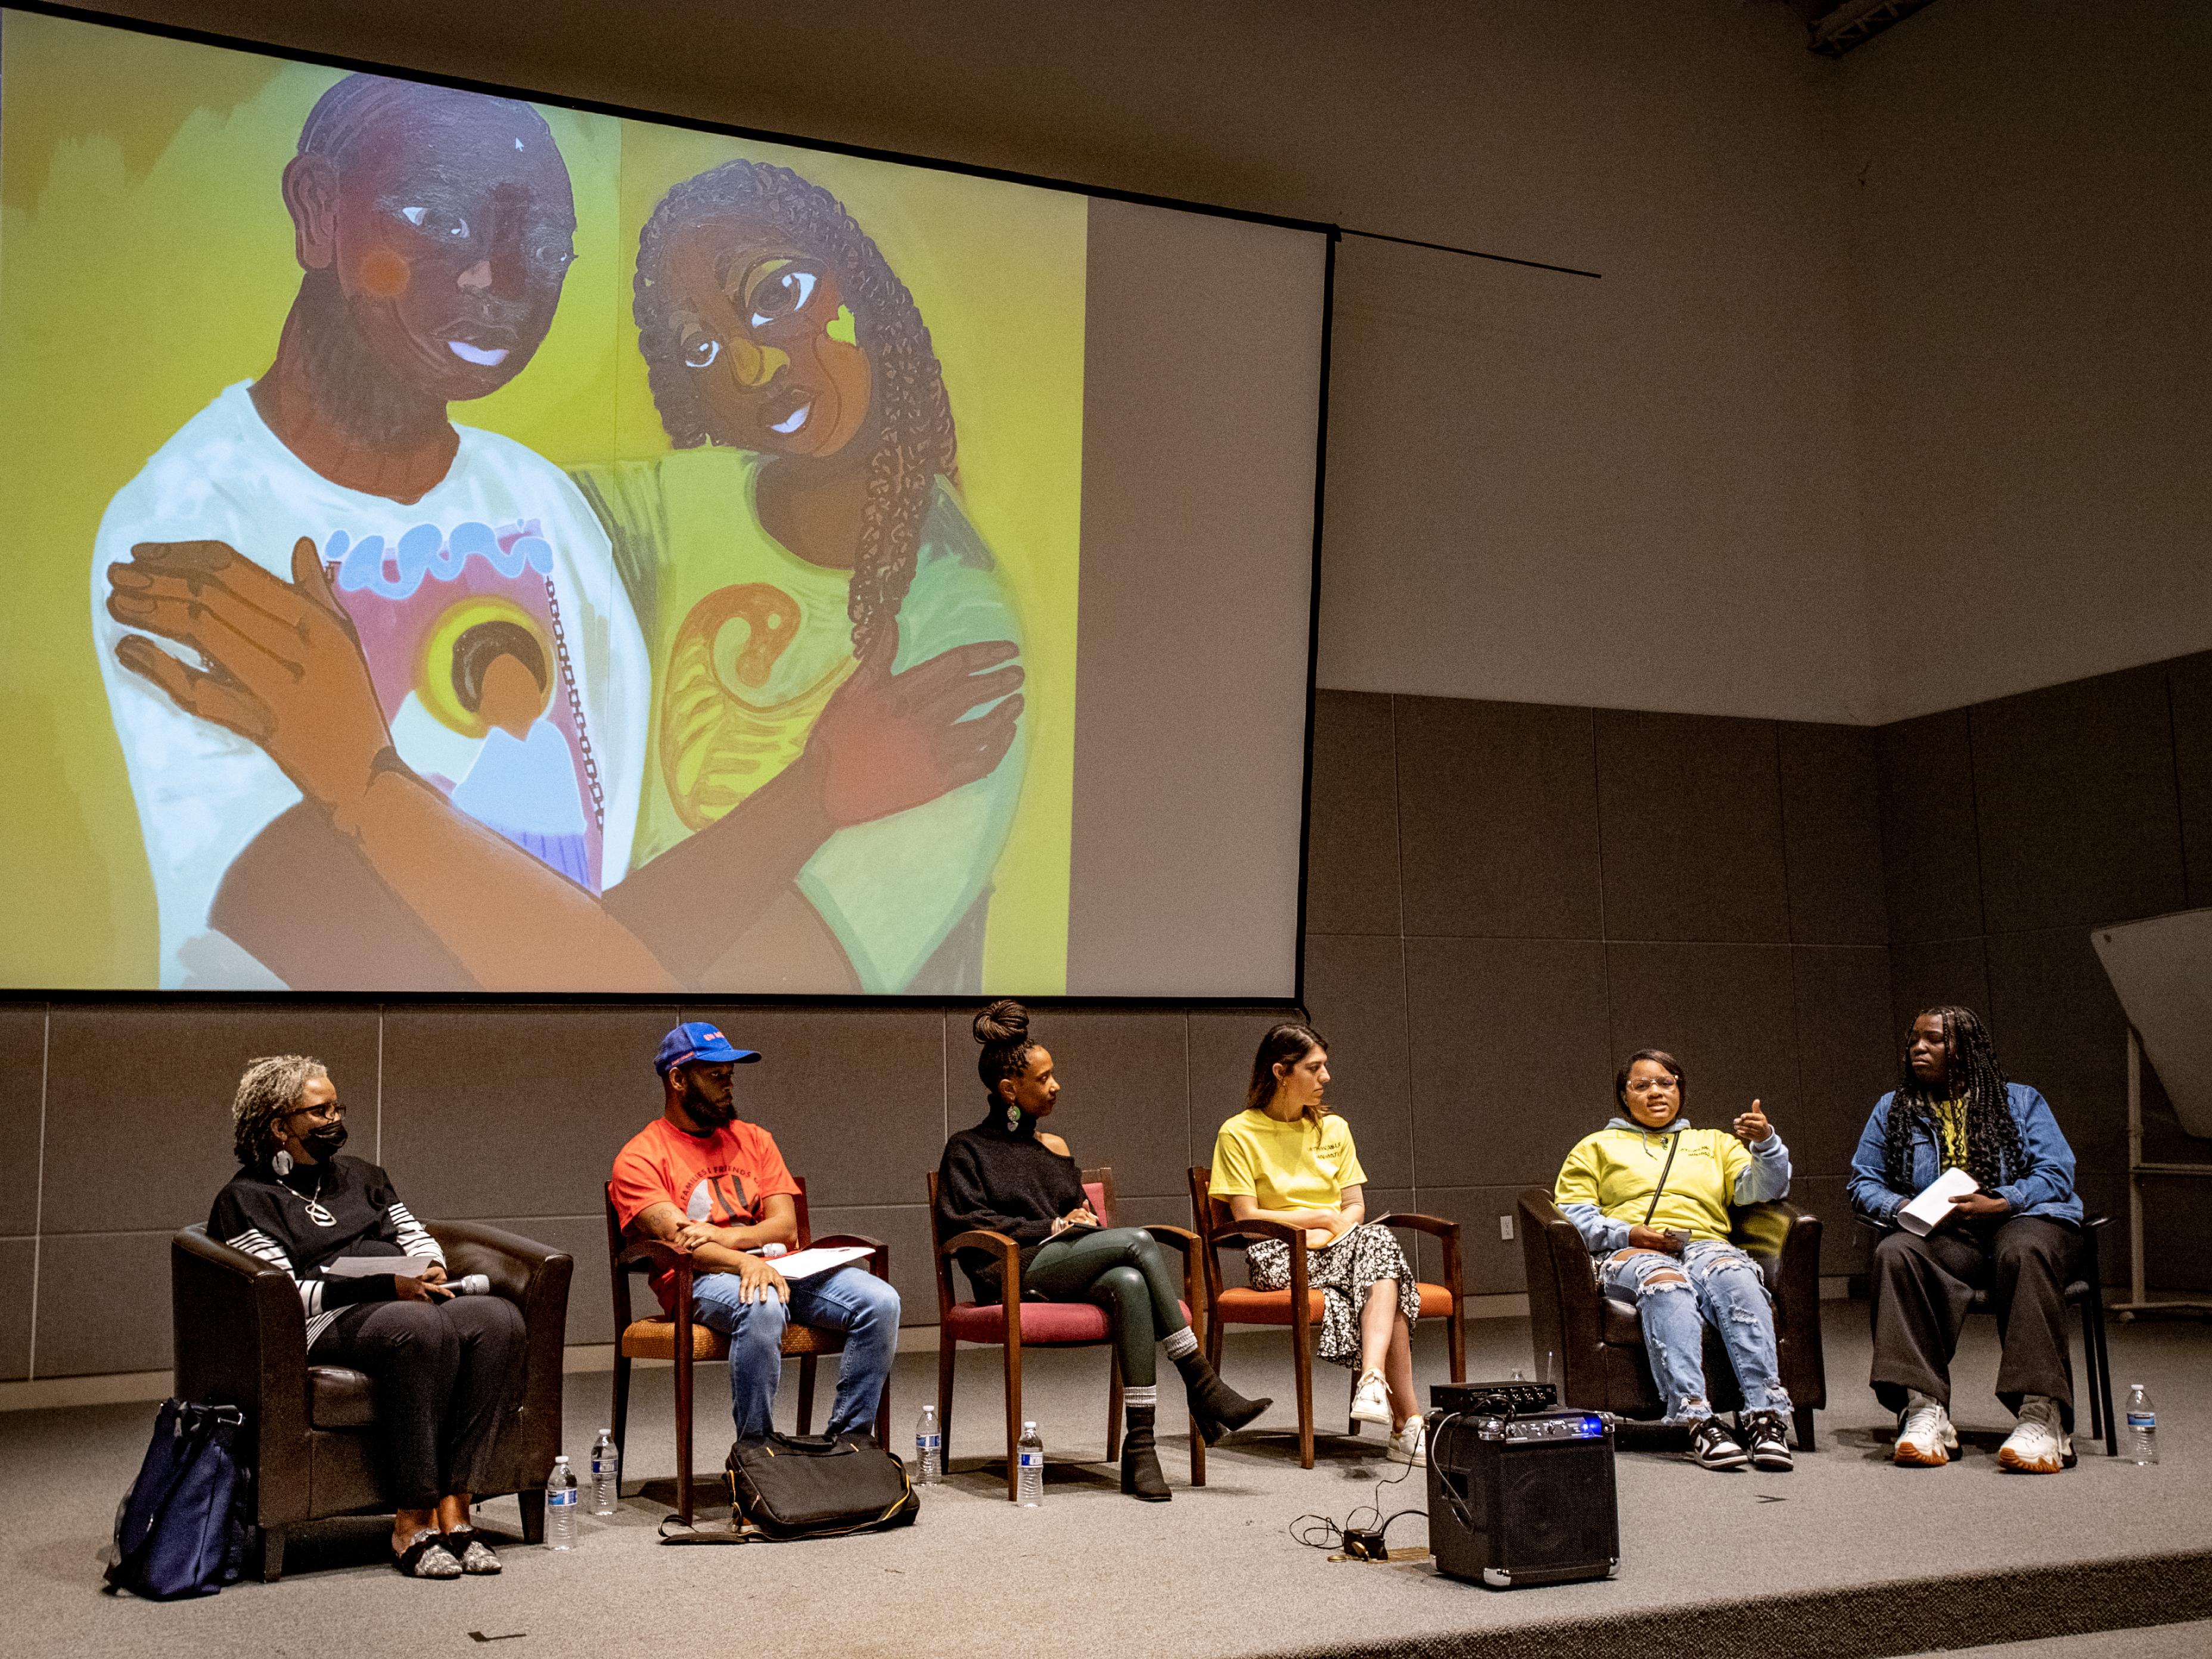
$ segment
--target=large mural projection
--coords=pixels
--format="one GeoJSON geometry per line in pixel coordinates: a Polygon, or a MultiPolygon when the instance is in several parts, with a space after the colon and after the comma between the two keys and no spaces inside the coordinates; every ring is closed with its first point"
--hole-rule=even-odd
{"type": "Polygon", "coordinates": [[[9,688],[56,788],[14,804],[22,895],[49,926],[3,948],[10,984],[312,989],[1045,993],[1065,988],[1086,202],[1077,196],[748,142],[8,13],[0,44],[0,363],[6,380],[1,515],[26,594],[9,635],[9,688]]]}

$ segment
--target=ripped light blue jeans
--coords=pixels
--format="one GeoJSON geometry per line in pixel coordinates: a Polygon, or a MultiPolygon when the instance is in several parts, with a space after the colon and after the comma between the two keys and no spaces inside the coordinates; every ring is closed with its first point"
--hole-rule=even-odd
{"type": "Polygon", "coordinates": [[[1653,1375],[1664,1395],[1668,1421],[1691,1421],[1713,1415],[1705,1382],[1703,1328],[1708,1322],[1718,1331],[1731,1360],[1746,1408],[1790,1413],[1792,1406],[1779,1378],[1771,1306],[1759,1268],[1744,1252],[1723,1240],[1693,1240],[1679,1258],[1649,1251],[1619,1251],[1599,1260],[1600,1279],[1605,1292],[1636,1302],[1653,1375]]]}

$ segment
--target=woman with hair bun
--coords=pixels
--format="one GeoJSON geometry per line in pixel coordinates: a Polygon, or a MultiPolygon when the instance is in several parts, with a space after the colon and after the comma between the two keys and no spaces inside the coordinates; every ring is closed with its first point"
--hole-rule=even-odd
{"type": "MultiPolygon", "coordinates": [[[[1090,1208],[1078,1166],[1062,1138],[1038,1127],[1054,1109],[1060,1089],[1048,1051],[1029,1037],[1029,1012],[1018,1001],[1002,999],[975,1017],[973,1030],[981,1047],[979,1073],[990,1105],[981,1123],[950,1137],[940,1164],[937,1204],[940,1220],[948,1233],[986,1228],[1009,1235],[1020,1248],[1021,1293],[1025,1299],[1097,1302],[1108,1311],[1125,1389],[1126,1423],[1121,1467],[1121,1491],[1145,1502],[1168,1501],[1171,1496],[1157,1457],[1155,1346],[1163,1347],[1182,1376],[1191,1414],[1208,1444],[1257,1417],[1272,1401],[1248,1400],[1225,1386],[1205,1358],[1180,1306],[1178,1278],[1158,1243],[1140,1228],[1103,1228],[1090,1208]]],[[[997,1301],[1004,1292],[997,1264],[980,1250],[959,1255],[980,1301],[997,1301]]]]}
{"type": "MultiPolygon", "coordinates": [[[[1413,1378],[1409,1334],[1419,1312],[1418,1283],[1394,1234],[1381,1224],[1366,1222],[1363,1189],[1365,1178],[1349,1125],[1322,1103],[1328,1079],[1326,1042],[1305,1024],[1285,1022],[1267,1032],[1255,1055],[1244,1109],[1220,1126],[1212,1157],[1209,1194],[1229,1203],[1234,1219],[1269,1221],[1304,1230],[1309,1248],[1308,1284],[1324,1292],[1324,1314],[1318,1349],[1322,1358],[1358,1371],[1351,1415],[1391,1429],[1388,1457],[1419,1467],[1426,1462],[1425,1425],[1413,1378]]],[[[1280,1239],[1261,1239],[1247,1247],[1248,1269],[1254,1289],[1280,1291],[1290,1287],[1290,1249],[1280,1239]]]]}

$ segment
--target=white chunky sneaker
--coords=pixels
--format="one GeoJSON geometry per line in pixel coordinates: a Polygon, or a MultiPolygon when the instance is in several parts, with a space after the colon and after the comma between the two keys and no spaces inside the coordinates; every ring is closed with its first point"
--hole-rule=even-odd
{"type": "Polygon", "coordinates": [[[1949,1454],[1958,1449],[1957,1433],[1943,1405],[1925,1395],[1911,1395],[1893,1449],[1893,1462],[1904,1466],[1943,1467],[1950,1461],[1949,1454]]]}
{"type": "Polygon", "coordinates": [[[2001,1448],[1997,1457],[2001,1468],[2033,1474],[2056,1473],[2075,1465],[2076,1460],[2069,1434],[2063,1428],[2057,1402],[2046,1396],[2025,1395],[2019,1421],[2001,1448]]]}
{"type": "Polygon", "coordinates": [[[1360,1376],[1350,1408],[1350,1417],[1355,1420],[1390,1425],[1394,1419],[1384,1376],[1379,1370],[1368,1370],[1360,1376]]]}
{"type": "Polygon", "coordinates": [[[1424,1468],[1427,1464],[1425,1419],[1416,1416],[1408,1419],[1391,1437],[1385,1455],[1389,1461],[1407,1464],[1416,1468],[1424,1468]]]}

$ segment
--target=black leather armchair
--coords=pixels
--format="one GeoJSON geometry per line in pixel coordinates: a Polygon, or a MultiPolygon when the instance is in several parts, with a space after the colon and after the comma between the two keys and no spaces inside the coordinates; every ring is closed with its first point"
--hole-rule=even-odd
{"type": "MultiPolygon", "coordinates": [[[[246,1418],[237,1447],[241,1464],[255,1470],[254,1500],[263,1537],[262,1577],[273,1583],[281,1574],[287,1528],[329,1516],[387,1510],[370,1435],[375,1408],[371,1378],[351,1369],[307,1364],[304,1311],[293,1279],[261,1259],[210,1239],[197,1224],[178,1233],[171,1244],[176,1391],[180,1399],[238,1405],[246,1418]]],[[[429,1223],[454,1277],[483,1273],[497,1293],[521,1307],[527,1330],[526,1376],[520,1403],[497,1442],[497,1478],[477,1498],[518,1493],[526,1542],[543,1540],[544,1483],[559,1449],[566,1310],[574,1262],[566,1253],[475,1222],[429,1223]]]]}
{"type": "MultiPolygon", "coordinates": [[[[1665,1407],[1650,1370],[1636,1306],[1601,1291],[1587,1245],[1546,1189],[1531,1188],[1519,1195],[1518,1208],[1534,1352],[1557,1355],[1555,1378],[1562,1404],[1635,1419],[1658,1419],[1665,1407]]],[[[1785,1201],[1735,1210],[1735,1243],[1759,1261],[1774,1301],[1779,1370],[1792,1402],[1799,1449],[1815,1450],[1814,1411],[1826,1405],[1820,1322],[1819,1259],[1822,1224],[1819,1218],[1785,1201]]],[[[1717,1411],[1741,1406],[1733,1370],[1717,1332],[1705,1331],[1705,1367],[1709,1395],[1717,1411]]]]}

